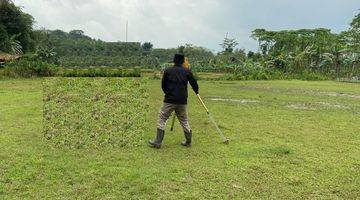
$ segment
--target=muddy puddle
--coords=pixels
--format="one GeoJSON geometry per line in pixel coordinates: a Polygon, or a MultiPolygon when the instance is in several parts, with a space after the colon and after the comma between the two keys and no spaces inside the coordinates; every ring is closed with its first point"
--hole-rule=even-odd
{"type": "Polygon", "coordinates": [[[249,103],[257,103],[261,102],[257,100],[245,99],[233,99],[217,98],[211,98],[208,100],[215,101],[231,102],[244,104],[249,103]]]}

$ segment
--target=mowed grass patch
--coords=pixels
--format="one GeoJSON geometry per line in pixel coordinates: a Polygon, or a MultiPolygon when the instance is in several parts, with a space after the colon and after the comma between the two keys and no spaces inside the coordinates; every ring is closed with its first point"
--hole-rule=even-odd
{"type": "Polygon", "coordinates": [[[44,136],[46,140],[58,147],[83,148],[95,148],[107,146],[121,147],[128,146],[135,146],[142,143],[147,124],[148,95],[145,86],[146,82],[142,79],[124,78],[49,78],[44,80],[43,85],[43,102],[44,100],[43,114],[44,136]]]}
{"type": "Polygon", "coordinates": [[[150,81],[146,87],[149,92],[148,124],[142,145],[133,148],[65,149],[52,148],[44,139],[42,131],[43,104],[42,79],[32,80],[12,80],[0,81],[0,104],[0,126],[0,199],[59,199],[64,198],[77,199],[260,199],[355,199],[359,197],[360,145],[358,115],[360,106],[360,102],[346,96],[323,96],[321,92],[331,92],[355,95],[360,94],[360,88],[356,85],[331,82],[276,81],[215,82],[203,81],[199,82],[202,97],[225,134],[230,138],[230,145],[223,145],[213,126],[209,121],[205,112],[194,95],[190,91],[189,106],[189,116],[194,135],[192,148],[181,148],[180,143],[184,138],[180,125],[176,122],[174,132],[170,132],[169,122],[166,132],[162,150],[157,150],[147,147],[146,140],[155,136],[158,113],[163,99],[160,81],[150,81]],[[317,102],[327,102],[333,105],[346,105],[347,109],[330,108],[326,109],[299,110],[286,107],[295,102],[302,102],[316,105],[317,102]],[[258,102],[212,101],[215,97],[219,99],[244,100],[252,100],[258,102]],[[313,93],[314,89],[320,93],[313,93]]]}

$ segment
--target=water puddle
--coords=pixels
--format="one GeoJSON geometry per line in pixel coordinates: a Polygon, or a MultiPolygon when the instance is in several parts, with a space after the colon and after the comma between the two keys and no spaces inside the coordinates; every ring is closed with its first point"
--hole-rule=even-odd
{"type": "Polygon", "coordinates": [[[232,99],[216,98],[211,98],[210,100],[214,101],[218,101],[231,102],[246,104],[247,103],[258,103],[261,101],[246,99],[232,99]]]}

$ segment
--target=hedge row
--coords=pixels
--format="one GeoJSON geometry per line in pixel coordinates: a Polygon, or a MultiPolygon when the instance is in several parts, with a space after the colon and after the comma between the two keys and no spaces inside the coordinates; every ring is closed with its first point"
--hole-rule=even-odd
{"type": "Polygon", "coordinates": [[[23,77],[27,78],[34,77],[92,77],[141,77],[141,70],[138,68],[129,69],[119,68],[110,68],[106,67],[90,68],[62,68],[55,65],[40,61],[36,60],[22,59],[21,60],[8,62],[2,71],[2,76],[9,77],[23,77]]]}

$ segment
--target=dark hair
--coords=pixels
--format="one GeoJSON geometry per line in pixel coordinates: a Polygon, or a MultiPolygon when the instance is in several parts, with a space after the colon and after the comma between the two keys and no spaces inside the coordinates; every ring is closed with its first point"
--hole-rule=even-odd
{"type": "Polygon", "coordinates": [[[185,58],[183,54],[175,54],[174,58],[173,62],[174,60],[175,65],[182,65],[184,63],[185,59],[185,58]]]}

